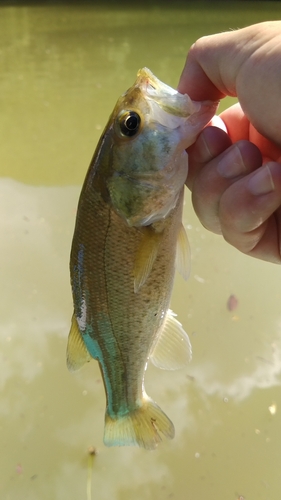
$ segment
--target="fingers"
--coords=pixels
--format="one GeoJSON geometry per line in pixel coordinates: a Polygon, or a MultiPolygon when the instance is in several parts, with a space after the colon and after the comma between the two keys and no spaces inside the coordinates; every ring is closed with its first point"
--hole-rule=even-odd
{"type": "MultiPolygon", "coordinates": [[[[231,140],[227,133],[217,127],[211,126],[207,126],[198,137],[195,143],[188,149],[189,161],[189,169],[187,181],[186,183],[189,188],[192,189],[194,178],[206,164],[215,158],[231,145],[231,140]]],[[[216,125],[223,126],[223,123],[218,122],[218,117],[216,117],[216,125]]]]}
{"type": "Polygon", "coordinates": [[[247,141],[240,141],[232,146],[228,135],[221,130],[214,127],[207,127],[201,134],[193,148],[189,152],[189,159],[190,171],[187,184],[192,190],[192,198],[194,209],[202,223],[206,228],[221,235],[222,231],[220,217],[220,204],[221,198],[225,191],[235,182],[242,177],[250,173],[261,165],[262,159],[259,150],[252,144],[247,141]]]}
{"type": "Polygon", "coordinates": [[[249,140],[249,127],[250,127],[248,118],[245,115],[239,103],[236,103],[224,111],[220,114],[220,118],[222,119],[226,126],[229,135],[233,143],[240,140],[244,139],[249,140]]]}
{"type": "Polygon", "coordinates": [[[278,105],[280,94],[281,62],[280,55],[281,33],[281,21],[260,23],[240,30],[200,38],[190,49],[180,80],[178,88],[181,93],[188,93],[193,100],[217,100],[227,95],[238,97],[239,103],[223,112],[221,116],[227,128],[227,134],[215,127],[208,127],[201,133],[192,147],[188,149],[189,159],[189,172],[187,184],[192,191],[192,200],[196,212],[205,227],[224,236],[227,241],[243,252],[269,261],[280,262],[281,204],[281,137],[280,133],[281,109],[278,105]]]}
{"type": "MultiPolygon", "coordinates": [[[[180,78],[178,88],[180,92],[189,94],[192,99],[197,100],[211,99],[216,100],[226,95],[233,96],[238,95],[240,88],[245,86],[251,97],[256,96],[257,91],[267,92],[267,88],[263,87],[266,80],[271,86],[269,75],[278,75],[280,69],[279,50],[278,46],[281,40],[281,21],[266,22],[253,25],[238,30],[225,32],[203,37],[197,40],[189,50],[184,68],[180,78]],[[267,74],[263,75],[261,70],[268,70],[267,74]],[[261,76],[256,82],[254,75],[261,76]],[[278,72],[274,72],[277,66],[278,72]]],[[[260,93],[260,102],[262,102],[261,95],[260,93]]]]}
{"type": "Polygon", "coordinates": [[[206,99],[217,100],[227,95],[232,96],[237,96],[236,85],[236,80],[241,67],[250,56],[255,46],[249,47],[247,43],[252,36],[249,28],[236,31],[231,31],[200,38],[193,45],[189,51],[183,71],[181,75],[178,87],[179,91],[183,93],[188,93],[193,100],[204,100],[206,99]],[[237,50],[239,46],[240,50],[237,50]]]}
{"type": "Polygon", "coordinates": [[[250,255],[273,262],[280,262],[280,236],[281,222],[280,218],[281,192],[281,164],[274,162],[270,162],[248,175],[235,182],[228,187],[222,195],[219,204],[218,216],[220,221],[220,226],[222,234],[227,241],[241,251],[250,255]]]}
{"type": "Polygon", "coordinates": [[[222,85],[218,83],[216,77],[213,82],[211,75],[208,75],[206,70],[200,60],[200,51],[205,49],[201,38],[191,48],[187,56],[186,62],[179,81],[178,90],[181,93],[186,93],[194,100],[200,101],[201,100],[211,100],[216,101],[226,96],[228,91],[222,85]]]}
{"type": "Polygon", "coordinates": [[[247,139],[258,146],[263,156],[264,162],[272,160],[279,162],[281,162],[281,148],[265,137],[260,134],[249,121],[245,115],[239,103],[238,103],[223,111],[220,115],[220,117],[226,125],[227,131],[233,143],[242,139],[247,139]]]}
{"type": "Polygon", "coordinates": [[[188,53],[185,65],[178,86],[180,92],[189,94],[193,100],[216,100],[226,96],[237,96],[245,114],[250,120],[256,130],[273,141],[281,147],[280,125],[281,117],[281,108],[276,105],[280,97],[281,62],[280,55],[281,32],[281,21],[261,23],[237,30],[204,37],[197,40],[188,53]]]}
{"type": "Polygon", "coordinates": [[[281,215],[281,164],[276,162],[270,162],[262,166],[262,157],[258,148],[249,141],[241,140],[232,145],[228,135],[221,129],[214,127],[207,127],[202,132],[196,142],[189,150],[189,157],[190,171],[187,184],[192,190],[192,198],[194,209],[202,223],[206,228],[218,234],[222,234],[225,240],[244,253],[272,262],[281,262],[280,253],[281,215]]]}

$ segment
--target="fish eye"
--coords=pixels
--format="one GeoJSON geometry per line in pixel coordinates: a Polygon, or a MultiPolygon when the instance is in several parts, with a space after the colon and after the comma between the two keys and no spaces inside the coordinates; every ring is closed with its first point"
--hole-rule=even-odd
{"type": "Polygon", "coordinates": [[[141,120],[140,116],[134,111],[128,111],[124,113],[121,116],[119,120],[121,134],[128,137],[133,137],[138,131],[140,126],[141,120]]]}

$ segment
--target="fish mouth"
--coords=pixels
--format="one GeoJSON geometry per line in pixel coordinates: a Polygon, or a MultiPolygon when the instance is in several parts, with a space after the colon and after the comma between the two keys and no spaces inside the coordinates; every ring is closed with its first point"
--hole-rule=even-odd
{"type": "Polygon", "coordinates": [[[206,101],[198,102],[194,101],[186,94],[182,94],[173,88],[158,79],[148,68],[144,67],[138,71],[135,86],[138,87],[149,104],[152,112],[153,119],[164,126],[170,129],[174,129],[183,125],[187,122],[192,126],[196,126],[199,117],[205,113],[212,117],[215,113],[220,101],[206,101]]]}
{"type": "Polygon", "coordinates": [[[150,102],[156,104],[169,115],[169,128],[176,128],[180,124],[178,118],[186,119],[195,113],[199,111],[201,107],[200,103],[193,102],[187,94],[182,94],[173,88],[158,79],[148,68],[144,67],[138,71],[135,85],[139,87],[145,96],[150,102]],[[170,122],[172,115],[175,119],[174,127],[170,122]]]}

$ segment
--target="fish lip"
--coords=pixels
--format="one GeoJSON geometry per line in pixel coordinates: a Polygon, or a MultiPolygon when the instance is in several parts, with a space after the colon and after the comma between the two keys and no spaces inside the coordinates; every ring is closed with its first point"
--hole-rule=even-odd
{"type": "Polygon", "coordinates": [[[135,85],[139,87],[147,99],[153,102],[159,106],[170,115],[177,116],[181,118],[186,119],[192,114],[200,109],[200,104],[192,101],[187,94],[182,94],[157,78],[148,68],[144,67],[138,71],[135,85]]]}
{"type": "Polygon", "coordinates": [[[208,100],[199,102],[191,100],[188,94],[182,94],[172,87],[159,80],[148,68],[144,67],[138,71],[135,85],[139,87],[144,94],[146,98],[159,106],[163,110],[170,115],[187,120],[203,110],[206,107],[212,106],[214,110],[214,115],[220,101],[212,101],[208,100]]]}
{"type": "Polygon", "coordinates": [[[160,89],[165,92],[167,97],[167,94],[171,95],[175,95],[179,93],[178,91],[160,80],[146,67],[144,67],[138,71],[137,76],[137,82],[139,81],[141,86],[145,88],[148,94],[150,93],[153,95],[159,92],[160,89]]]}

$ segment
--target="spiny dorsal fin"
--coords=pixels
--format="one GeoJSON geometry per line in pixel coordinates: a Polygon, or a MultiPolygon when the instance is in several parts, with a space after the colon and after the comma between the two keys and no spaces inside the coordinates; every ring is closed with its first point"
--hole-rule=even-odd
{"type": "Polygon", "coordinates": [[[182,368],[191,360],[192,354],[192,349],[188,335],[184,330],[180,322],[176,320],[175,315],[171,310],[168,310],[164,322],[160,335],[155,346],[150,354],[149,358],[156,367],[168,370],[174,370],[182,368]]]}
{"type": "Polygon", "coordinates": [[[187,280],[189,276],[190,272],[190,268],[191,254],[190,247],[186,232],[182,223],[178,236],[177,241],[176,264],[177,269],[184,279],[187,280]]]}
{"type": "Polygon", "coordinates": [[[137,252],[136,257],[134,268],[134,290],[136,294],[141,287],[146,281],[151,271],[157,255],[161,238],[161,233],[156,232],[151,228],[147,227],[143,229],[143,236],[139,248],[137,252]]]}
{"type": "Polygon", "coordinates": [[[67,350],[67,366],[70,371],[75,371],[81,368],[85,363],[90,361],[91,357],[87,350],[78,326],[77,321],[73,313],[71,327],[68,339],[67,350]]]}

